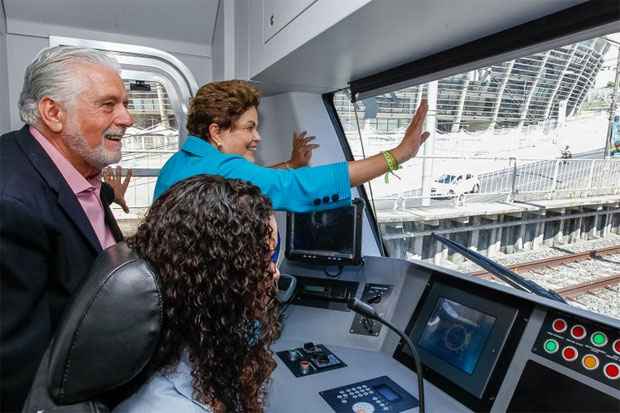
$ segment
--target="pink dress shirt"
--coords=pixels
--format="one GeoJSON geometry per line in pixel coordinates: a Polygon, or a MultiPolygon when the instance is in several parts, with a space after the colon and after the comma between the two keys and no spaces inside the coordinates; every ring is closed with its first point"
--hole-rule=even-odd
{"type": "Polygon", "coordinates": [[[115,244],[116,242],[111,231],[105,224],[105,212],[100,198],[101,182],[99,175],[88,180],[80,174],[70,162],[35,128],[31,126],[29,130],[32,135],[42,147],[54,163],[77,198],[89,221],[100,243],[103,250],[115,244]]]}

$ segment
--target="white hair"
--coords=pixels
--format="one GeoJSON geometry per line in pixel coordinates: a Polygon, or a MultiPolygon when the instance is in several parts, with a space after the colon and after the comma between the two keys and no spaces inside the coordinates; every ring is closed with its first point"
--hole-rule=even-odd
{"type": "Polygon", "coordinates": [[[30,125],[36,125],[40,119],[40,114],[38,110],[38,103],[43,97],[48,96],[56,101],[68,104],[81,92],[82,86],[75,71],[75,64],[88,63],[106,66],[120,74],[120,66],[114,58],[99,50],[70,46],[56,46],[44,49],[39,53],[31,64],[26,68],[23,87],[18,104],[20,116],[23,122],[30,125]]]}

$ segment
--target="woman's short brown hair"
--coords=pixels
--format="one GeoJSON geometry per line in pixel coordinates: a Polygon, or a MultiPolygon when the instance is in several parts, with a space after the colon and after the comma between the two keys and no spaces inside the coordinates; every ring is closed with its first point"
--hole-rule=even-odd
{"type": "Polygon", "coordinates": [[[258,106],[260,94],[259,90],[247,82],[240,80],[225,81],[208,83],[202,86],[190,103],[187,126],[188,132],[193,135],[206,139],[210,137],[208,128],[210,124],[214,123],[225,129],[231,128],[240,116],[250,108],[258,106]]]}

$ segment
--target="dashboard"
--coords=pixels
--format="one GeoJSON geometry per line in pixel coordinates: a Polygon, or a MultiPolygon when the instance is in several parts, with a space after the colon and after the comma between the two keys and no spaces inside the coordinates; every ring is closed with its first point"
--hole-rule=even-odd
{"type": "Polygon", "coordinates": [[[328,276],[321,268],[288,261],[283,262],[281,271],[298,277],[297,289],[289,304],[284,307],[282,336],[273,346],[278,365],[272,376],[267,412],[415,412],[419,410],[416,369],[410,352],[397,335],[376,321],[367,320],[342,305],[346,297],[357,297],[372,305],[382,317],[404,332],[416,346],[422,361],[427,412],[511,411],[516,412],[620,412],[620,321],[609,318],[490,282],[428,264],[381,257],[364,257],[362,265],[345,267],[337,278],[328,276]]]}

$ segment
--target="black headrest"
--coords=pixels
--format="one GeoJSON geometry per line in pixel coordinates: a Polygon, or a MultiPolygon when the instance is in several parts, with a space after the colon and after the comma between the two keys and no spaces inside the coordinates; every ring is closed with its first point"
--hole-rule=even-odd
{"type": "Polygon", "coordinates": [[[82,402],[129,382],[147,365],[158,344],[163,312],[158,277],[153,268],[145,261],[141,259],[124,243],[119,243],[103,252],[96,260],[87,278],[70,305],[51,346],[48,375],[48,389],[53,399],[60,404],[68,404],[82,402]]]}

